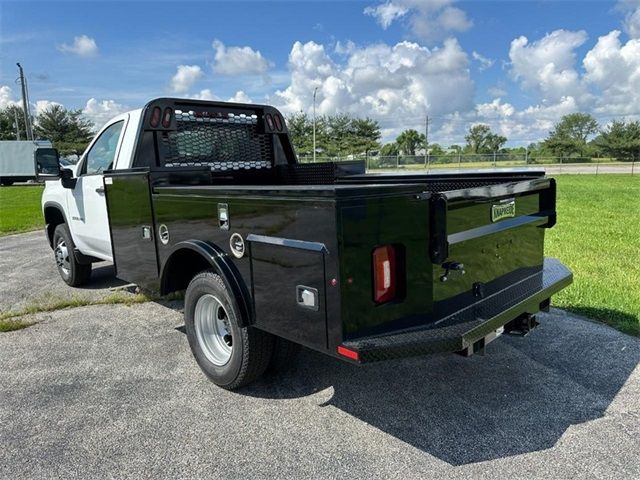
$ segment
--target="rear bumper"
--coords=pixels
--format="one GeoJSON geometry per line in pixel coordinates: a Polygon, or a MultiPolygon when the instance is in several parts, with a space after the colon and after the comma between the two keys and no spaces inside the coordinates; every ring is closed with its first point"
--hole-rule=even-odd
{"type": "Polygon", "coordinates": [[[466,349],[515,318],[523,314],[536,314],[540,309],[542,304],[552,295],[570,284],[574,278],[571,271],[556,259],[545,258],[542,270],[511,285],[498,292],[450,315],[434,324],[416,329],[412,329],[380,336],[367,337],[342,343],[344,347],[353,352],[357,352],[357,362],[362,363],[415,356],[431,353],[460,351],[466,349]]]}

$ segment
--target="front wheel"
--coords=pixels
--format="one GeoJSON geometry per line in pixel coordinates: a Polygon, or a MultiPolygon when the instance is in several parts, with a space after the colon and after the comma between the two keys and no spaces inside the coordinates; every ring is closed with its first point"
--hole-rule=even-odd
{"type": "Polygon", "coordinates": [[[197,363],[210,380],[219,386],[231,390],[247,385],[261,376],[269,364],[273,345],[273,337],[269,334],[253,327],[240,327],[240,314],[221,277],[214,270],[208,270],[196,275],[191,281],[185,293],[185,325],[190,346],[197,363]]]}
{"type": "Polygon", "coordinates": [[[79,263],[74,254],[75,246],[72,239],[66,224],[61,224],[56,227],[53,237],[53,245],[56,264],[61,278],[69,285],[75,287],[85,284],[89,280],[91,273],[91,264],[83,264],[79,263]]]}

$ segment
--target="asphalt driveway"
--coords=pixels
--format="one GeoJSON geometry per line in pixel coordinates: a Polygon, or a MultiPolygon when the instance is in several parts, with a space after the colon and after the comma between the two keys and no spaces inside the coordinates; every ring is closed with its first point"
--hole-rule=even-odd
{"type": "MultiPolygon", "coordinates": [[[[0,478],[162,478],[166,477],[239,478],[640,478],[640,341],[612,329],[556,310],[541,316],[541,327],[526,338],[502,337],[490,345],[485,356],[441,355],[355,367],[305,349],[294,371],[264,380],[239,392],[226,392],[207,381],[192,359],[181,325],[180,303],[90,306],[33,315],[38,324],[20,331],[0,333],[0,478]]],[[[64,288],[61,281],[45,272],[48,267],[36,259],[53,262],[47,247],[30,234],[0,239],[3,309],[14,294],[26,305],[31,298],[64,288]],[[28,265],[17,263],[25,258],[34,259],[28,265]]],[[[117,283],[104,273],[102,288],[90,291],[99,296],[117,283]]]]}
{"type": "Polygon", "coordinates": [[[0,237],[0,280],[2,288],[0,288],[0,311],[20,310],[33,303],[51,303],[57,299],[72,297],[95,300],[112,294],[114,289],[126,284],[114,277],[114,268],[110,263],[104,262],[95,265],[92,272],[92,280],[90,284],[80,289],[69,287],[61,280],[57,270],[52,250],[49,246],[44,229],[38,231],[22,234],[0,237]]]}

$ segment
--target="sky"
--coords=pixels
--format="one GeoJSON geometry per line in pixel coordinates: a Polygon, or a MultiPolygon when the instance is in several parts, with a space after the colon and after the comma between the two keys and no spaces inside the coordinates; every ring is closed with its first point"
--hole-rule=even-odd
{"type": "Polygon", "coordinates": [[[473,124],[484,123],[509,139],[508,146],[518,146],[541,140],[563,115],[577,111],[592,113],[603,126],[615,119],[640,118],[640,0],[604,1],[500,1],[408,0],[247,2],[243,1],[157,2],[59,1],[0,1],[0,108],[20,100],[16,62],[21,62],[27,76],[32,109],[37,113],[53,103],[80,110],[99,126],[117,113],[141,107],[153,97],[172,96],[273,104],[287,114],[312,111],[314,88],[318,88],[316,106],[319,114],[346,113],[379,121],[384,141],[390,141],[405,128],[425,129],[425,118],[429,116],[429,140],[445,146],[464,143],[464,133],[473,124]]]}

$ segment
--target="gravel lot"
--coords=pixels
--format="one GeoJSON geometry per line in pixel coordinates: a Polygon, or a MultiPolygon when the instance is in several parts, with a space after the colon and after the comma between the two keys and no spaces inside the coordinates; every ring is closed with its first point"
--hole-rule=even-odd
{"type": "MultiPolygon", "coordinates": [[[[180,306],[151,303],[130,306],[116,305],[91,306],[33,315],[38,324],[23,330],[0,334],[0,478],[133,478],[197,477],[218,478],[572,478],[640,478],[640,341],[612,329],[556,310],[540,317],[542,326],[526,338],[504,337],[490,345],[485,356],[440,355],[357,367],[305,350],[291,373],[265,379],[239,393],[225,392],[207,381],[192,359],[182,325],[180,306]]],[[[0,238],[1,309],[25,304],[48,293],[70,294],[56,274],[50,250],[39,233],[0,238]]],[[[100,287],[118,286],[106,269],[101,269],[100,287]]],[[[95,288],[78,294],[105,295],[105,288],[95,288]]]]}

